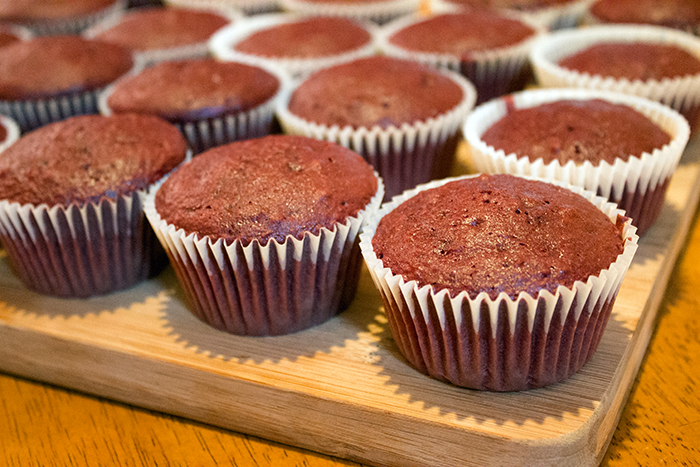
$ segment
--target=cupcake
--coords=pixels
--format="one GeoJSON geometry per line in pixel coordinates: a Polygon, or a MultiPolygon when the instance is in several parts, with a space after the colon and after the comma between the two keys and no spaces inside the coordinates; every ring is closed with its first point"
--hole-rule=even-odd
{"type": "Polygon", "coordinates": [[[14,0],[5,2],[0,7],[0,22],[24,26],[31,30],[33,34],[38,36],[53,35],[79,34],[86,29],[100,21],[118,14],[126,8],[127,0],[14,0]]]}
{"type": "Polygon", "coordinates": [[[528,55],[535,40],[544,34],[544,29],[512,15],[490,11],[471,11],[442,14],[431,16],[404,17],[383,28],[379,43],[381,50],[389,55],[400,58],[416,60],[436,67],[445,68],[461,73],[475,85],[477,92],[477,104],[498,96],[521,89],[526,83],[530,75],[528,55]]]}
{"type": "Polygon", "coordinates": [[[517,13],[525,19],[546,27],[552,30],[575,27],[579,24],[592,0],[433,0],[433,10],[442,11],[458,8],[479,9],[487,9],[505,12],[517,13]]]}
{"type": "Polygon", "coordinates": [[[586,24],[611,23],[644,24],[649,24],[674,28],[686,31],[697,35],[700,31],[700,3],[696,1],[680,0],[597,0],[589,8],[584,20],[586,24]]]}
{"type": "Polygon", "coordinates": [[[109,117],[94,115],[74,117],[42,127],[25,135],[0,154],[0,239],[15,272],[26,286],[42,294],[64,297],[84,297],[103,294],[128,287],[144,279],[163,264],[162,250],[143,214],[139,195],[184,160],[186,153],[186,143],[176,128],[156,117],[131,114],[109,117]]]}
{"type": "Polygon", "coordinates": [[[375,56],[333,66],[317,71],[299,83],[292,91],[289,99],[280,100],[277,115],[283,129],[286,133],[303,135],[336,142],[359,153],[374,166],[384,181],[388,197],[448,172],[453,161],[461,123],[475,103],[476,95],[473,85],[460,75],[445,71],[441,71],[417,62],[382,56],[375,56]]]}
{"type": "Polygon", "coordinates": [[[283,10],[303,14],[343,16],[358,19],[370,20],[382,24],[403,15],[419,12],[420,0],[278,0],[283,10]]]}
{"type": "Polygon", "coordinates": [[[216,328],[238,335],[282,335],[305,329],[328,320],[349,304],[355,293],[361,262],[356,238],[361,226],[376,210],[382,197],[381,184],[369,165],[356,154],[336,144],[297,136],[275,135],[228,144],[206,151],[176,171],[163,184],[158,184],[144,202],[145,212],[167,253],[197,317],[216,328]]]}
{"type": "Polygon", "coordinates": [[[117,45],[85,39],[78,36],[50,36],[15,42],[0,49],[0,113],[11,116],[25,132],[43,125],[77,115],[97,113],[97,95],[101,89],[129,71],[133,64],[131,52],[117,45]]]}
{"type": "Polygon", "coordinates": [[[279,0],[162,0],[167,6],[178,6],[204,8],[227,6],[235,8],[247,15],[252,15],[279,11],[279,0]]]}
{"type": "Polygon", "coordinates": [[[583,28],[579,30],[559,31],[544,38],[533,47],[530,58],[537,81],[542,87],[573,87],[613,91],[645,97],[670,106],[684,115],[694,129],[697,125],[700,108],[700,39],[687,33],[664,27],[637,25],[603,25],[583,28]]]}
{"type": "Polygon", "coordinates": [[[298,77],[328,66],[375,53],[374,42],[375,27],[368,23],[348,18],[328,16],[299,16],[291,14],[270,14],[244,19],[224,28],[216,33],[209,42],[209,50],[214,57],[223,60],[235,60],[244,59],[257,63],[270,63],[286,70],[290,75],[298,77]]]}
{"type": "Polygon", "coordinates": [[[361,250],[370,273],[381,294],[393,337],[408,362],[422,372],[440,380],[470,388],[495,391],[520,391],[563,381],[581,368],[593,355],[604,330],[622,280],[638,246],[634,229],[616,206],[588,191],[507,175],[482,175],[443,180],[410,190],[383,206],[361,236],[361,250]]]}
{"type": "Polygon", "coordinates": [[[272,70],[239,62],[222,62],[207,58],[162,62],[125,77],[106,90],[100,97],[100,112],[105,115],[135,112],[159,116],[177,126],[186,137],[191,148],[197,153],[209,148],[238,140],[262,136],[270,134],[276,100],[286,83],[284,74],[272,70]]]}
{"type": "Polygon", "coordinates": [[[470,147],[475,169],[481,172],[533,176],[579,186],[605,197],[625,211],[642,237],[653,224],[662,208],[667,187],[689,139],[689,126],[682,116],[668,107],[650,100],[622,94],[581,89],[526,90],[479,106],[467,119],[463,132],[470,147]]]}
{"type": "Polygon", "coordinates": [[[24,27],[15,25],[0,25],[0,48],[10,44],[24,40],[30,40],[33,36],[30,30],[24,27]]]}
{"type": "Polygon", "coordinates": [[[139,59],[148,63],[168,60],[201,57],[208,56],[207,41],[216,31],[229,24],[237,18],[237,12],[229,8],[205,9],[178,7],[153,8],[132,9],[122,16],[102,22],[85,32],[85,36],[91,38],[119,45],[133,51],[139,59]]]}
{"type": "Polygon", "coordinates": [[[18,140],[20,136],[20,131],[19,127],[16,122],[9,117],[0,114],[0,152],[4,151],[8,147],[18,140]]]}

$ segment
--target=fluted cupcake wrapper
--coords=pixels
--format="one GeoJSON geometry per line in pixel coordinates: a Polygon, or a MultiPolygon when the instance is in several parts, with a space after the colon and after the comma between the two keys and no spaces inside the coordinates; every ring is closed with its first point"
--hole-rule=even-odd
{"type": "Polygon", "coordinates": [[[359,252],[357,236],[366,221],[376,212],[383,197],[383,186],[379,178],[378,191],[365,209],[342,224],[338,222],[332,230],[321,228],[318,236],[307,232],[301,240],[289,235],[282,244],[272,238],[263,246],[256,239],[245,247],[237,240],[228,245],[221,238],[214,241],[208,236],[200,238],[194,233],[187,233],[162,219],[155,208],[155,195],[162,181],[144,198],[144,210],[174,268],[178,278],[190,301],[193,314],[209,325],[233,334],[255,336],[288,334],[320,324],[330,319],[349,305],[356,291],[362,260],[359,252]]]}
{"type": "Polygon", "coordinates": [[[476,102],[476,90],[470,82],[458,74],[443,70],[450,77],[463,89],[463,99],[459,104],[449,111],[433,119],[383,128],[379,126],[356,128],[350,127],[328,126],[305,120],[291,113],[288,108],[291,91],[278,102],[277,115],[285,133],[305,136],[337,143],[354,151],[363,156],[377,171],[384,181],[386,199],[429,180],[447,176],[453,162],[457,144],[461,136],[460,132],[462,123],[476,102]]]}
{"type": "MultiPolygon", "coordinates": [[[[446,289],[436,291],[430,286],[419,287],[416,281],[407,281],[384,266],[373,250],[372,240],[380,219],[401,203],[421,191],[436,187],[456,179],[452,178],[429,183],[408,191],[385,203],[360,236],[360,246],[366,265],[382,297],[392,334],[402,354],[418,370],[435,378],[468,388],[497,391],[516,391],[540,387],[562,381],[578,371],[593,355],[603,333],[620,286],[637,248],[635,229],[627,219],[623,229],[624,249],[613,264],[598,275],[589,277],[586,282],[578,281],[570,288],[561,286],[553,293],[542,290],[536,298],[522,291],[515,300],[502,292],[494,301],[484,291],[472,299],[465,291],[452,298],[446,289]]],[[[579,193],[592,202],[614,222],[623,214],[613,203],[580,188],[559,184],[579,193]]]]}
{"type": "Polygon", "coordinates": [[[488,102],[476,108],[469,116],[464,125],[463,134],[470,147],[475,171],[487,173],[504,173],[542,178],[548,181],[558,181],[582,187],[608,199],[624,210],[638,229],[638,235],[642,236],[653,224],[662,208],[667,185],[677,166],[689,139],[690,131],[687,121],[679,113],[660,103],[639,97],[617,93],[584,89],[545,89],[541,90],[528,90],[488,102]],[[483,133],[507,113],[509,105],[519,108],[527,108],[561,100],[584,100],[599,99],[628,106],[644,115],[668,133],[671,139],[670,143],[638,156],[632,156],[626,162],[619,158],[612,164],[602,160],[597,166],[588,161],[580,164],[570,161],[563,165],[557,159],[545,165],[541,158],[534,161],[493,147],[481,140],[483,133]]]}
{"type": "Polygon", "coordinates": [[[676,78],[652,79],[644,81],[612,78],[582,73],[559,66],[558,62],[564,58],[598,43],[620,42],[625,43],[638,42],[676,46],[688,52],[700,60],[700,38],[681,31],[663,27],[640,25],[602,25],[587,27],[575,30],[559,31],[544,37],[533,46],[530,55],[530,59],[536,79],[541,86],[553,88],[573,87],[618,92],[647,98],[667,105],[681,113],[689,122],[693,131],[698,129],[700,113],[700,73],[676,78]]]}
{"type": "Polygon", "coordinates": [[[450,70],[461,74],[476,86],[477,94],[477,104],[522,88],[526,83],[530,71],[528,59],[529,52],[538,39],[546,34],[546,29],[539,24],[509,13],[503,13],[503,17],[521,21],[534,29],[535,33],[532,37],[511,46],[488,50],[471,52],[468,56],[459,56],[451,54],[428,53],[408,50],[391,43],[389,39],[394,34],[400,30],[424,20],[427,17],[418,15],[400,18],[385,26],[378,35],[378,45],[380,50],[387,55],[409,60],[418,61],[437,68],[450,70]]]}
{"type": "Polygon", "coordinates": [[[0,124],[4,127],[6,131],[6,135],[4,140],[0,142],[0,152],[4,151],[8,147],[18,140],[20,136],[20,129],[16,122],[12,119],[4,115],[0,115],[0,124]]]}
{"type": "Polygon", "coordinates": [[[420,5],[420,0],[387,0],[371,2],[364,2],[360,1],[356,2],[349,1],[341,2],[323,2],[300,0],[279,0],[279,4],[283,10],[304,14],[329,15],[341,16],[362,19],[367,19],[375,22],[381,24],[403,15],[418,12],[420,5]]]}
{"type": "Polygon", "coordinates": [[[53,206],[12,203],[5,200],[0,201],[0,238],[15,272],[26,286],[42,294],[64,297],[85,297],[104,294],[126,288],[146,278],[153,272],[166,264],[166,258],[143,214],[138,192],[134,193],[114,199],[103,198],[98,202],[88,202],[83,205],[53,206]]]}
{"type": "Polygon", "coordinates": [[[22,132],[27,132],[42,126],[74,116],[94,114],[98,114],[97,100],[101,89],[74,93],[51,98],[19,100],[12,101],[0,100],[0,114],[7,115],[17,122],[22,132]]]}
{"type": "Polygon", "coordinates": [[[293,78],[300,78],[320,69],[374,54],[376,49],[375,38],[377,31],[377,26],[366,21],[358,20],[358,24],[370,33],[371,39],[369,43],[357,49],[329,56],[304,58],[280,57],[271,57],[240,52],[234,49],[236,44],[257,32],[279,25],[294,22],[304,18],[304,16],[289,13],[261,15],[240,20],[220,30],[211,37],[208,44],[210,53],[217,59],[228,61],[237,61],[243,59],[256,64],[270,64],[282,68],[293,78]]]}
{"type": "Polygon", "coordinates": [[[233,7],[248,15],[264,13],[279,10],[279,0],[164,0],[164,4],[171,6],[193,6],[205,8],[208,7],[218,7],[225,5],[233,7]]]}
{"type": "MultiPolygon", "coordinates": [[[[186,59],[191,58],[203,58],[209,55],[207,40],[198,43],[160,49],[133,51],[134,59],[147,65],[158,63],[164,61],[169,61],[186,59]]],[[[242,16],[238,10],[228,5],[221,5],[207,4],[201,6],[197,5],[177,6],[177,8],[209,12],[223,16],[233,22],[239,20],[242,16]]],[[[103,20],[83,32],[83,36],[90,39],[95,38],[101,33],[118,24],[123,17],[120,15],[116,15],[103,20]]]]}
{"type": "MultiPolygon", "coordinates": [[[[170,123],[177,127],[186,139],[194,154],[198,154],[210,148],[236,141],[264,136],[272,133],[274,116],[278,101],[284,96],[287,89],[291,86],[290,77],[282,70],[269,64],[258,64],[243,59],[237,61],[246,64],[259,67],[274,75],[279,80],[280,84],[278,91],[266,101],[260,105],[246,111],[239,111],[190,121],[170,120],[170,123]]],[[[98,96],[98,110],[101,115],[109,116],[113,113],[108,104],[109,97],[122,79],[127,79],[140,72],[146,66],[155,64],[139,61],[140,65],[134,68],[129,74],[107,87],[98,96]]]]}
{"type": "Polygon", "coordinates": [[[116,0],[113,4],[94,12],[82,15],[63,18],[51,19],[28,20],[21,23],[21,26],[28,28],[34,36],[67,35],[80,34],[89,28],[98,23],[111,17],[118,16],[127,8],[128,0],[116,0]]]}
{"type": "MultiPolygon", "coordinates": [[[[519,11],[515,12],[527,21],[531,21],[546,27],[551,30],[570,28],[577,26],[582,20],[590,5],[595,0],[579,0],[551,6],[529,11],[519,11]]],[[[461,8],[459,4],[443,0],[433,0],[431,1],[433,11],[448,11],[461,8]]],[[[514,12],[515,11],[506,9],[505,11],[514,12]]]]}

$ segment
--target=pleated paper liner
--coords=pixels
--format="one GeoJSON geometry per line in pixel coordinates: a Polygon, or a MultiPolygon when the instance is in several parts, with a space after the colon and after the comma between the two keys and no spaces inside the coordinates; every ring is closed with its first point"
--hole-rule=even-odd
{"type": "Polygon", "coordinates": [[[466,120],[463,131],[464,136],[470,147],[475,170],[484,173],[506,173],[523,176],[531,176],[576,185],[607,198],[624,210],[638,229],[637,233],[640,237],[653,225],[663,205],[667,185],[676,168],[690,137],[689,125],[679,113],[655,101],[619,93],[581,89],[541,89],[525,91],[488,102],[476,108],[466,120]],[[493,147],[481,140],[481,135],[508,112],[509,103],[517,108],[526,108],[561,100],[584,100],[601,99],[613,103],[625,105],[643,114],[669,134],[671,142],[650,152],[631,157],[626,161],[619,159],[613,164],[603,161],[596,165],[588,161],[580,164],[571,161],[563,165],[556,160],[546,164],[540,158],[534,161],[493,147]]]}
{"type": "Polygon", "coordinates": [[[456,73],[445,70],[441,72],[451,77],[463,90],[463,99],[459,104],[449,111],[433,119],[383,128],[379,126],[355,128],[351,127],[328,126],[303,119],[289,112],[288,105],[292,90],[279,101],[276,114],[285,133],[305,136],[337,143],[358,153],[374,167],[382,178],[386,187],[384,195],[387,199],[407,189],[441,176],[447,175],[453,162],[458,141],[461,137],[460,128],[469,111],[473,108],[476,100],[476,90],[468,80],[456,73]]]}
{"type": "Polygon", "coordinates": [[[637,42],[675,46],[681,48],[700,60],[700,38],[674,29],[647,25],[600,25],[565,31],[558,31],[547,36],[534,45],[530,55],[530,59],[538,84],[544,87],[557,88],[571,87],[611,91],[634,95],[657,101],[669,106],[681,113],[691,125],[691,131],[697,131],[700,121],[700,74],[658,80],[652,79],[643,81],[614,78],[577,72],[557,65],[560,60],[595,44],[616,42],[625,43],[637,42]]]}
{"type": "Polygon", "coordinates": [[[68,35],[81,34],[94,25],[109,18],[119,16],[127,8],[128,0],[116,0],[113,4],[99,10],[86,14],[62,18],[29,20],[20,22],[20,25],[30,30],[34,36],[68,35]]]}
{"type": "Polygon", "coordinates": [[[16,122],[12,119],[4,115],[0,115],[0,125],[6,129],[6,135],[4,140],[0,141],[0,153],[20,138],[20,129],[16,122]]]}
{"type": "Polygon", "coordinates": [[[303,20],[306,16],[289,13],[260,15],[240,20],[220,30],[212,36],[209,42],[209,52],[218,59],[234,61],[245,59],[253,63],[270,64],[283,69],[291,76],[295,78],[306,76],[319,69],[374,54],[376,50],[375,37],[377,33],[377,26],[367,21],[356,20],[359,26],[363,27],[371,36],[370,41],[366,44],[356,49],[328,56],[302,58],[286,57],[274,57],[250,54],[235,50],[235,45],[255,33],[275,26],[303,20]]]}
{"type": "MultiPolygon", "coordinates": [[[[562,381],[578,371],[593,355],[603,333],[621,283],[637,248],[636,230],[627,219],[623,228],[624,250],[609,268],[583,282],[578,281],[570,288],[559,286],[554,293],[542,290],[536,298],[522,291],[515,300],[502,292],[494,301],[484,291],[471,300],[465,291],[452,298],[446,290],[436,291],[430,286],[419,287],[415,281],[407,281],[384,266],[373,250],[372,239],[381,218],[405,200],[424,190],[439,186],[455,179],[445,179],[427,184],[408,191],[385,204],[362,235],[360,245],[367,267],[382,297],[392,334],[402,354],[416,369],[434,378],[468,388],[495,391],[517,391],[540,387],[562,381]]],[[[603,198],[576,187],[569,187],[592,202],[615,223],[623,212],[603,198]]]]}
{"type": "Polygon", "coordinates": [[[214,8],[224,6],[235,8],[247,15],[252,15],[279,11],[279,0],[162,0],[166,5],[173,6],[192,6],[201,8],[214,7],[214,8]]]}
{"type": "Polygon", "coordinates": [[[278,0],[280,5],[283,10],[301,14],[328,15],[340,16],[373,21],[379,24],[385,23],[400,16],[418,12],[420,5],[420,0],[389,0],[365,1],[334,1],[326,2],[299,0],[278,0]]]}
{"type": "Polygon", "coordinates": [[[238,239],[227,245],[223,239],[200,238],[194,233],[188,233],[162,219],[155,208],[155,195],[163,182],[156,185],[144,199],[145,212],[168,256],[180,283],[189,299],[190,309],[200,320],[214,327],[233,334],[255,336],[288,334],[320,324],[330,319],[349,305],[356,292],[362,261],[358,245],[358,235],[366,222],[376,212],[383,197],[383,183],[378,179],[378,190],[368,205],[357,216],[348,218],[345,223],[337,223],[332,230],[323,227],[317,235],[308,232],[300,239],[290,235],[281,243],[272,238],[263,246],[256,239],[244,247],[238,239]]]}

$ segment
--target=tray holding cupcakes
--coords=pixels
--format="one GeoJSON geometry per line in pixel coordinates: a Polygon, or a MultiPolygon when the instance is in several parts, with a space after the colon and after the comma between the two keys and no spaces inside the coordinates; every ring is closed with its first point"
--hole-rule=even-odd
{"type": "MultiPolygon", "coordinates": [[[[380,465],[518,464],[524,458],[536,460],[541,465],[593,465],[603,456],[646,348],[666,284],[693,217],[700,195],[700,144],[692,139],[668,185],[665,201],[656,223],[641,239],[595,353],[577,373],[562,382],[521,392],[496,392],[467,389],[433,379],[416,370],[404,359],[390,331],[381,298],[365,266],[361,271],[357,293],[347,310],[319,325],[299,332],[273,337],[236,336],[216,329],[196,319],[172,268],[130,289],[87,299],[52,298],[28,290],[12,272],[4,251],[0,263],[0,370],[144,407],[352,460],[380,465]]],[[[456,171],[469,172],[470,156],[461,151],[456,171]]]]}

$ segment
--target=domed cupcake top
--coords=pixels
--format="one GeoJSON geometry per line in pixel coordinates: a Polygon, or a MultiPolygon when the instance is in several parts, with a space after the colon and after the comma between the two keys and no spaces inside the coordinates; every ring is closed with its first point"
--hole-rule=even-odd
{"type": "Polygon", "coordinates": [[[172,175],[157,192],[155,202],[157,212],[165,221],[200,237],[209,236],[214,241],[222,237],[228,245],[237,239],[245,246],[256,239],[264,246],[271,238],[283,243],[288,235],[301,239],[305,233],[318,234],[322,227],[332,230],[336,223],[344,223],[348,217],[356,215],[367,206],[377,191],[377,180],[370,166],[359,155],[337,144],[299,136],[277,135],[237,142],[211,149],[199,155],[172,175]]]}
{"type": "Polygon", "coordinates": [[[596,166],[603,160],[612,165],[617,158],[627,162],[630,156],[640,157],[645,152],[650,153],[670,142],[671,138],[664,130],[645,116],[627,105],[613,103],[599,99],[582,99],[578,100],[562,100],[525,108],[511,109],[480,136],[482,140],[497,150],[502,150],[507,154],[514,153],[519,157],[528,157],[532,162],[540,158],[547,164],[557,159],[562,166],[570,160],[578,164],[588,160],[596,166]]]}
{"type": "Polygon", "coordinates": [[[92,202],[97,202],[101,197],[113,198],[146,188],[166,174],[184,160],[187,149],[184,139],[176,128],[157,117],[131,114],[108,117],[95,115],[79,116],[50,124],[28,133],[0,154],[0,199],[23,204],[31,203],[37,205],[44,203],[49,205],[92,202]]]}
{"type": "Polygon", "coordinates": [[[482,175],[450,182],[439,187],[423,191],[403,202],[381,219],[372,242],[375,253],[393,273],[402,275],[407,281],[416,280],[420,286],[431,285],[435,291],[447,288],[453,297],[465,290],[472,299],[484,291],[494,300],[502,291],[514,299],[521,291],[536,297],[540,290],[554,291],[561,285],[570,287],[578,280],[583,281],[609,267],[623,250],[624,243],[621,237],[622,222],[616,225],[594,205],[572,191],[544,182],[529,180],[508,175],[482,175]]]}
{"type": "Polygon", "coordinates": [[[392,125],[398,127],[403,123],[409,124],[434,118],[456,107],[463,100],[463,92],[459,85],[449,77],[423,64],[384,56],[376,56],[357,60],[318,71],[307,78],[293,91],[288,108],[291,113],[308,121],[330,126],[337,125],[341,127],[349,125],[355,128],[379,126],[385,128],[392,125]]]}
{"type": "Polygon", "coordinates": [[[92,40],[84,39],[78,36],[67,35],[63,36],[37,37],[30,40],[14,42],[0,49],[0,99],[10,100],[37,99],[71,93],[89,91],[101,88],[112,82],[130,70],[133,65],[131,52],[118,45],[92,40]]]}
{"type": "Polygon", "coordinates": [[[134,112],[158,115],[171,121],[207,118],[228,113],[244,112],[265,102],[274,96],[282,85],[277,77],[259,67],[233,62],[222,62],[211,59],[194,59],[181,61],[163,62],[143,70],[138,74],[118,82],[107,99],[108,106],[113,113],[134,112]]]}

